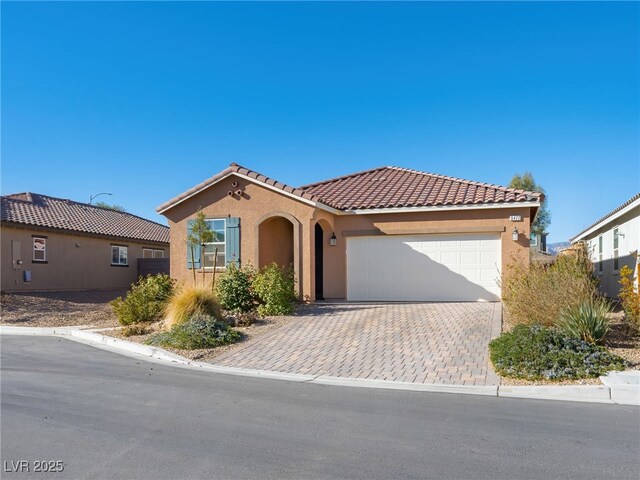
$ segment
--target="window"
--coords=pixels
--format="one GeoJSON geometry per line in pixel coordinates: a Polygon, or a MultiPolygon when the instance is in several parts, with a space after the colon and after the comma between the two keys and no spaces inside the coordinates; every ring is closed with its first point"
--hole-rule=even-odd
{"type": "Polygon", "coordinates": [[[537,246],[538,244],[538,238],[536,233],[534,232],[533,231],[530,235],[530,246],[537,246]]]}
{"type": "Polygon", "coordinates": [[[613,268],[614,272],[618,272],[619,268],[619,232],[617,227],[613,231],[613,268]]]}
{"type": "Polygon", "coordinates": [[[46,245],[47,237],[33,237],[33,255],[32,260],[35,262],[47,262],[46,249],[46,245]]]}
{"type": "Polygon", "coordinates": [[[603,263],[604,265],[603,258],[603,237],[601,234],[598,238],[598,273],[601,274],[603,273],[603,263]]]}
{"type": "Polygon", "coordinates": [[[214,235],[214,241],[210,243],[205,244],[204,249],[204,268],[214,268],[214,259],[217,250],[217,258],[216,267],[226,267],[226,234],[226,223],[225,219],[209,219],[207,222],[214,235]]]}
{"type": "Polygon", "coordinates": [[[153,249],[149,248],[143,248],[143,258],[163,258],[164,256],[164,251],[162,250],[153,249]]]}
{"type": "Polygon", "coordinates": [[[111,250],[112,248],[112,256],[111,265],[122,266],[128,266],[128,246],[112,245],[111,250]]]}

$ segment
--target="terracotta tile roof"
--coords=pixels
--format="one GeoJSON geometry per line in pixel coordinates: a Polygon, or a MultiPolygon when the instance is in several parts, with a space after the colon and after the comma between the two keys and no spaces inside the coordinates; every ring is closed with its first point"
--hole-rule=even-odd
{"type": "Polygon", "coordinates": [[[232,162],[228,168],[159,206],[156,210],[161,213],[212,185],[231,174],[237,173],[301,198],[340,210],[451,205],[465,205],[533,201],[540,201],[544,198],[542,194],[427,173],[392,166],[382,167],[296,188],[282,183],[232,162]]]}
{"type": "Polygon", "coordinates": [[[578,234],[571,239],[571,242],[574,242],[583,237],[587,232],[600,224],[604,222],[611,217],[622,210],[640,199],[640,193],[638,193],[617,207],[613,210],[602,217],[588,227],[583,230],[578,234]]]}
{"type": "Polygon", "coordinates": [[[341,210],[436,206],[489,204],[494,203],[511,203],[542,200],[543,194],[513,189],[491,184],[482,183],[391,166],[386,166],[300,187],[302,191],[320,198],[320,202],[341,210]]]}
{"type": "Polygon", "coordinates": [[[20,193],[1,197],[1,221],[50,229],[59,229],[67,231],[103,236],[143,241],[169,243],[169,227],[160,224],[131,214],[78,202],[32,193],[20,193]]]}

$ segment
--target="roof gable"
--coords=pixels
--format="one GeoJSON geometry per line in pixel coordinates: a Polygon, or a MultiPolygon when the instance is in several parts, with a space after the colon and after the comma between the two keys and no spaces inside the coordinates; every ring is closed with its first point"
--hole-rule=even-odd
{"type": "Polygon", "coordinates": [[[79,202],[27,192],[3,196],[1,198],[1,221],[10,223],[96,235],[129,239],[133,240],[165,243],[169,243],[169,227],[128,213],[79,202]]]}

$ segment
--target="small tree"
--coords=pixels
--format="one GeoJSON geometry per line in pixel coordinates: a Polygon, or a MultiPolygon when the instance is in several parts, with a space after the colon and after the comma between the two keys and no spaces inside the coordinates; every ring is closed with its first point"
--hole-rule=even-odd
{"type": "MultiPolygon", "coordinates": [[[[214,241],[214,233],[209,226],[205,216],[200,208],[197,213],[191,228],[191,230],[187,238],[187,242],[190,248],[193,268],[194,286],[196,282],[195,263],[195,257],[194,250],[197,245],[201,246],[200,261],[202,271],[203,287],[205,283],[205,270],[204,265],[205,245],[214,241]]],[[[215,260],[217,256],[217,248],[214,257],[214,273],[215,271],[215,260]]]]}
{"type": "MultiPolygon", "coordinates": [[[[509,185],[510,188],[540,193],[545,194],[544,188],[537,184],[533,176],[530,172],[526,172],[522,175],[518,174],[514,175],[509,185]]],[[[551,222],[551,217],[546,196],[542,202],[532,226],[532,232],[542,235],[547,229],[551,222]]]]}

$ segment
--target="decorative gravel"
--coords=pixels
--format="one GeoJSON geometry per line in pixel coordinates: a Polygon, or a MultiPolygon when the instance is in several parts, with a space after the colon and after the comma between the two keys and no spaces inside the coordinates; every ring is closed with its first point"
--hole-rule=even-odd
{"type": "MultiPolygon", "coordinates": [[[[232,327],[237,331],[241,332],[243,336],[242,340],[236,343],[209,349],[183,350],[168,348],[162,348],[192,360],[207,362],[212,360],[216,357],[232,350],[246,347],[263,336],[295,320],[309,306],[301,305],[297,307],[295,314],[287,316],[274,316],[257,319],[253,325],[246,327],[232,327]]],[[[99,332],[102,334],[122,339],[133,342],[144,344],[147,338],[160,329],[160,322],[150,326],[150,332],[144,335],[140,335],[125,337],[122,333],[121,329],[99,332]]]]}
{"type": "Polygon", "coordinates": [[[127,294],[125,290],[107,290],[103,291],[49,292],[36,293],[36,292],[4,294],[0,296],[1,315],[0,324],[16,326],[37,327],[82,326],[86,328],[106,328],[118,326],[117,320],[108,302],[119,296],[127,294]]]}

